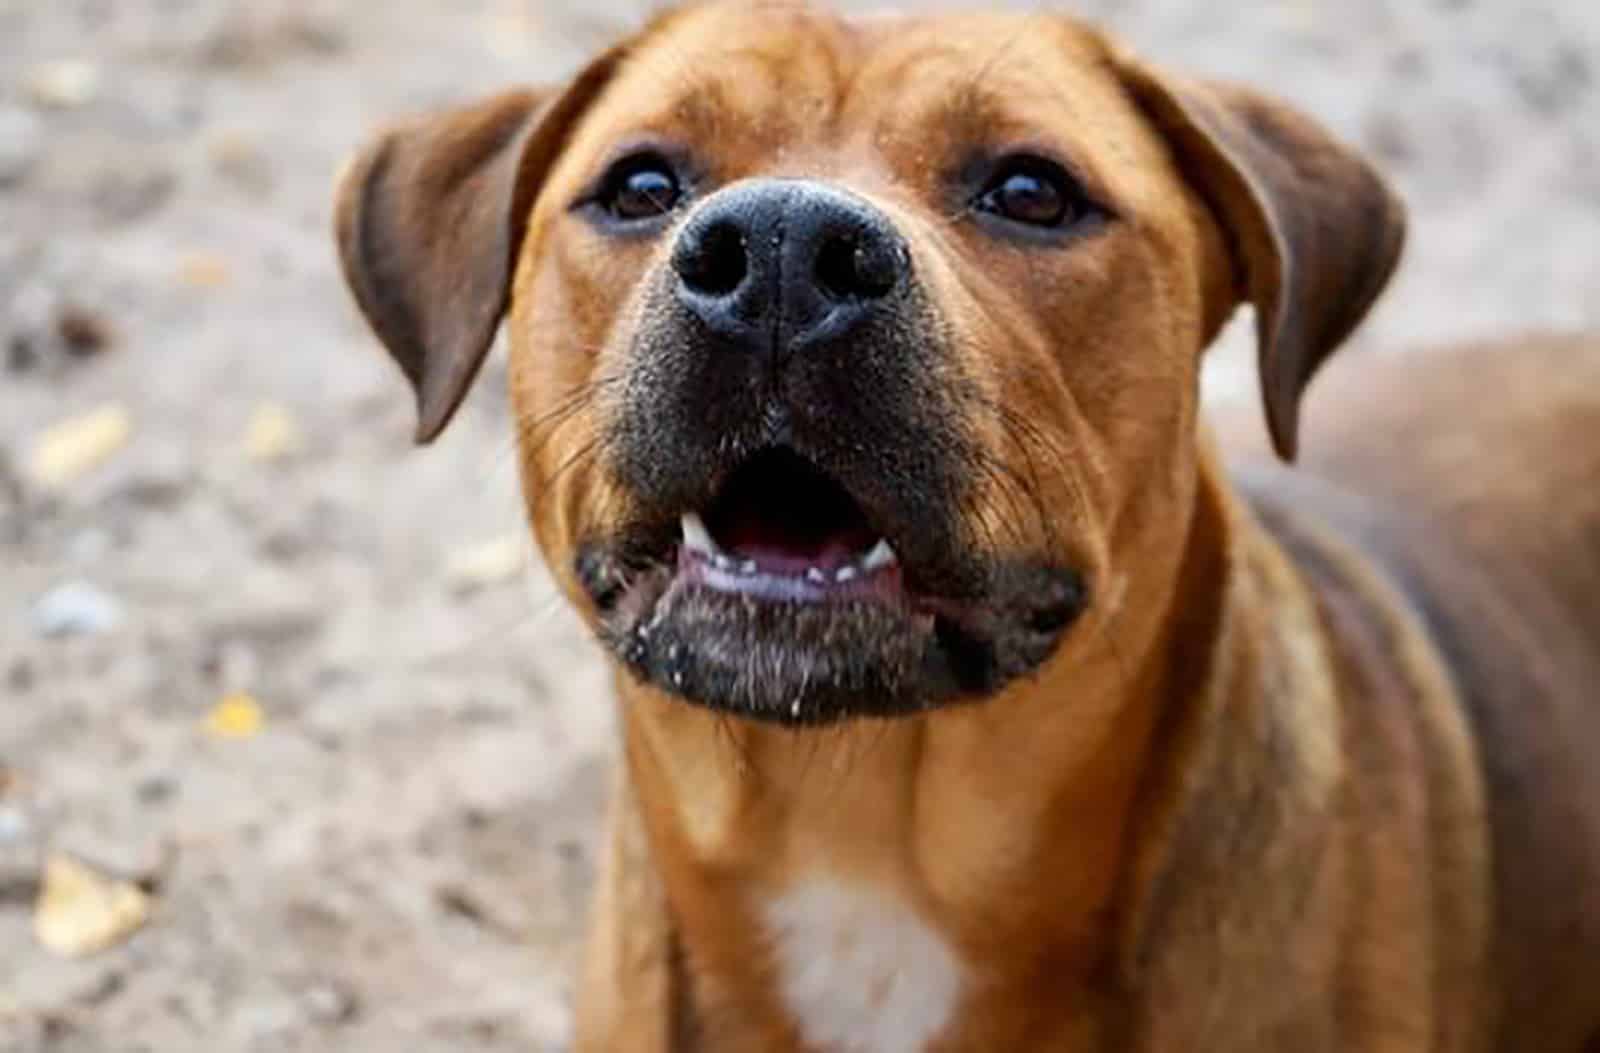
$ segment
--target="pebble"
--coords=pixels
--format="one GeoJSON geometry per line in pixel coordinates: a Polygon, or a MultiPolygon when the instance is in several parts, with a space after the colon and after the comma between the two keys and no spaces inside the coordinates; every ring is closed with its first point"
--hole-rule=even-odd
{"type": "Polygon", "coordinates": [[[79,108],[92,102],[99,94],[101,79],[99,67],[85,60],[64,60],[35,66],[25,78],[24,87],[30,99],[41,108],[62,110],[79,108]]]}
{"type": "Polygon", "coordinates": [[[73,303],[65,303],[60,306],[55,317],[56,334],[67,352],[74,357],[90,357],[107,349],[115,342],[116,336],[114,328],[105,316],[91,309],[73,303]]]}
{"type": "Polygon", "coordinates": [[[68,582],[50,590],[36,602],[31,613],[32,627],[38,635],[46,638],[99,635],[113,631],[122,623],[124,616],[122,604],[115,597],[87,582],[68,582]]]}
{"type": "Polygon", "coordinates": [[[0,804],[0,904],[29,902],[37,895],[44,852],[41,836],[35,823],[20,805],[0,804]]]}
{"type": "Polygon", "coordinates": [[[37,162],[42,152],[43,140],[42,125],[38,117],[24,109],[6,106],[0,108],[0,188],[8,187],[22,182],[37,162]]]}
{"type": "Polygon", "coordinates": [[[301,1002],[306,1012],[313,1021],[324,1026],[334,1026],[346,1023],[355,1018],[359,1011],[359,1003],[353,991],[332,983],[316,984],[301,995],[301,1002]]]}

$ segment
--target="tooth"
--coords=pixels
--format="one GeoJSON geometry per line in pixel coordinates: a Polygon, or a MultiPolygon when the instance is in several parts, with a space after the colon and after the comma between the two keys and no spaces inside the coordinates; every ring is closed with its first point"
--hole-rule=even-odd
{"type": "Polygon", "coordinates": [[[752,560],[747,560],[739,568],[742,574],[747,575],[754,575],[758,569],[756,561],[752,560]]]}
{"type": "Polygon", "coordinates": [[[891,565],[897,561],[896,553],[886,540],[880,539],[877,543],[860,562],[861,568],[866,571],[874,571],[891,565]]]}
{"type": "Polygon", "coordinates": [[[857,568],[850,566],[845,566],[838,570],[835,576],[837,582],[842,583],[848,582],[857,576],[859,572],[857,568]]]}
{"type": "Polygon", "coordinates": [[[713,556],[713,562],[717,568],[726,571],[732,571],[734,567],[734,563],[732,559],[724,554],[718,553],[713,556]]]}
{"type": "Polygon", "coordinates": [[[708,554],[714,554],[718,551],[717,547],[701,517],[696,513],[683,513],[681,524],[683,541],[688,549],[708,554]]]}
{"type": "Polygon", "coordinates": [[[807,570],[805,575],[807,580],[818,584],[822,584],[826,583],[826,576],[819,568],[813,567],[807,570]]]}

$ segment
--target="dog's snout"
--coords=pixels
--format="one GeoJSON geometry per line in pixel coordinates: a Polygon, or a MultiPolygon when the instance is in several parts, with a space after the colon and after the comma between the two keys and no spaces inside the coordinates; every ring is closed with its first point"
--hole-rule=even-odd
{"type": "Polygon", "coordinates": [[[818,340],[844,337],[876,315],[909,280],[910,255],[905,243],[886,214],[859,198],[818,184],[794,181],[762,181],[734,187],[711,199],[686,225],[673,249],[678,299],[717,335],[749,351],[781,356],[818,340]]]}

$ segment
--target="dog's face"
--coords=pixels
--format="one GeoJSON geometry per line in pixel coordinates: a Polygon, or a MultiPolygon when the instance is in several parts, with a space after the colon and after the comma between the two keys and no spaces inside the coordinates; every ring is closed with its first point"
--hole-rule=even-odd
{"type": "Polygon", "coordinates": [[[682,698],[734,713],[795,722],[902,713],[999,693],[1009,682],[1143,626],[1118,611],[1159,607],[1178,570],[1194,500],[1199,356],[1241,297],[1261,309],[1266,400],[1281,450],[1293,450],[1295,402],[1317,364],[1359,319],[1393,266],[1400,213],[1372,173],[1300,118],[1251,96],[1173,83],[1132,62],[1091,31],[1058,16],[949,16],[848,21],[796,6],[713,4],[667,17],[560,89],[509,96],[393,133],[366,154],[344,181],[339,226],[348,275],[367,314],[418,388],[425,439],[444,425],[506,313],[528,510],[544,553],[606,642],[635,675],[682,698]]]}

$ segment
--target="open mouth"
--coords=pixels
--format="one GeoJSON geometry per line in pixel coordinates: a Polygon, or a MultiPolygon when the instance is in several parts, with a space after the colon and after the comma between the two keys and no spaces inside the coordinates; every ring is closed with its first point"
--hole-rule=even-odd
{"type": "Polygon", "coordinates": [[[733,472],[705,512],[688,512],[682,515],[677,567],[683,580],[720,592],[779,602],[818,603],[855,599],[901,605],[905,599],[900,561],[890,540],[878,532],[857,500],[833,478],[796,453],[776,447],[753,456],[733,472]]]}
{"type": "Polygon", "coordinates": [[[884,717],[925,711],[948,702],[985,697],[1043,662],[1085,605],[1082,579],[1070,569],[1033,559],[988,554],[959,543],[957,527],[938,508],[897,505],[892,487],[857,495],[840,479],[789,447],[768,447],[738,463],[693,507],[582,546],[577,556],[576,573],[598,608],[602,638],[636,677],[681,698],[715,710],[789,724],[817,724],[855,716],[884,717]],[[977,560],[982,570],[977,587],[944,569],[959,563],[950,554],[977,560]]]}

